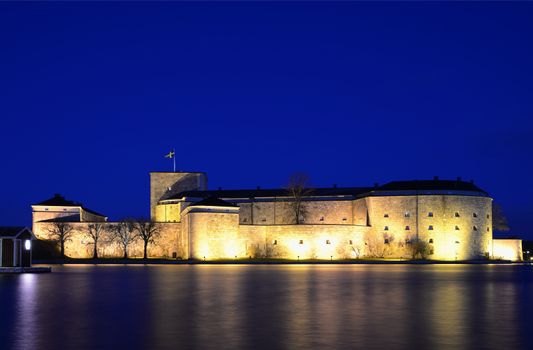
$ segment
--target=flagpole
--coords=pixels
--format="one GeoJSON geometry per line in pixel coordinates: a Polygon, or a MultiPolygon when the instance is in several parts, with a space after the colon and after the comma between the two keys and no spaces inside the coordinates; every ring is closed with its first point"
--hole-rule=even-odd
{"type": "Polygon", "coordinates": [[[173,149],[173,155],[174,153],[173,158],[173,169],[175,173],[176,171],[176,166],[175,157],[176,159],[175,154],[175,149],[173,149]]]}

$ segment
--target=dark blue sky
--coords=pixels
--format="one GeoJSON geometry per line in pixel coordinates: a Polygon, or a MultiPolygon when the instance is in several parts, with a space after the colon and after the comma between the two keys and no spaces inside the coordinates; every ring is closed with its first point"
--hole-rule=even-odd
{"type": "Polygon", "coordinates": [[[0,134],[2,193],[0,224],[30,224],[30,204],[61,193],[111,217],[149,215],[149,171],[171,170],[171,163],[162,156],[175,146],[179,170],[207,171],[210,188],[284,187],[292,172],[307,172],[314,186],[365,186],[400,179],[454,178],[473,179],[503,206],[515,234],[533,238],[533,199],[531,154],[533,150],[533,3],[419,3],[0,3],[0,134]]]}

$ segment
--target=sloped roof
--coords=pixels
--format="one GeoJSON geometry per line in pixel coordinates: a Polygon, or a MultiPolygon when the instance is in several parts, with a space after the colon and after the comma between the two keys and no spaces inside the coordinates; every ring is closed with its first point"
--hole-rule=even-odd
{"type": "MultiPolygon", "coordinates": [[[[324,197],[345,196],[362,197],[370,195],[378,195],[382,192],[397,191],[423,191],[427,192],[436,191],[438,195],[443,191],[479,192],[484,195],[489,195],[485,191],[476,186],[473,182],[468,182],[457,180],[438,180],[432,180],[393,181],[381,186],[369,187],[342,187],[320,188],[309,188],[306,197],[324,197]]],[[[207,198],[214,197],[228,199],[257,198],[278,197],[290,197],[291,195],[287,189],[282,188],[280,189],[238,189],[234,190],[184,191],[170,196],[164,200],[180,199],[185,197],[196,198],[207,198]]]]}
{"type": "MultiPolygon", "coordinates": [[[[286,197],[291,195],[287,189],[282,188],[280,189],[248,189],[226,190],[193,191],[184,191],[169,197],[168,199],[180,199],[185,197],[202,198],[216,197],[219,198],[250,198],[273,197],[286,197]]],[[[330,196],[351,195],[356,196],[368,192],[373,189],[370,187],[351,187],[341,188],[334,187],[330,188],[311,188],[307,189],[309,196],[330,196]]]]}
{"type": "Polygon", "coordinates": [[[190,205],[191,206],[202,206],[221,207],[237,207],[237,205],[228,202],[215,197],[210,197],[197,202],[190,205]]]}
{"type": "Polygon", "coordinates": [[[85,207],[83,207],[82,203],[69,200],[65,199],[62,195],[58,194],[56,194],[51,198],[36,204],[34,205],[45,206],[50,206],[73,207],[80,207],[85,211],[94,215],[100,216],[102,217],[106,217],[106,215],[101,214],[95,211],[89,209],[85,207]]]}
{"type": "Polygon", "coordinates": [[[82,206],[82,204],[74,201],[66,200],[64,197],[59,194],[55,194],[54,197],[51,198],[36,204],[34,205],[51,206],[62,206],[67,207],[71,206],[73,207],[82,206]]]}
{"type": "Polygon", "coordinates": [[[4,226],[0,226],[0,237],[11,237],[15,238],[16,237],[20,234],[25,231],[31,232],[27,227],[21,226],[10,226],[8,227],[4,226]]]}
{"type": "Polygon", "coordinates": [[[82,207],[83,210],[94,215],[95,215],[103,217],[107,217],[106,215],[102,214],[99,213],[89,209],[85,207],[82,207]]]}
{"type": "Polygon", "coordinates": [[[472,191],[487,194],[487,193],[478,187],[472,182],[468,182],[457,180],[412,180],[410,181],[393,181],[379,187],[374,190],[381,191],[456,191],[472,191]]]}

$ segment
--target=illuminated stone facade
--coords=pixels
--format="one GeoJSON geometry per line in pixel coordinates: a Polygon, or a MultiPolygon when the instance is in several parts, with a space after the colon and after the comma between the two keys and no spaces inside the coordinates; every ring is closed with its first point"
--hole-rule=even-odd
{"type": "Polygon", "coordinates": [[[513,261],[522,260],[523,257],[522,252],[522,241],[519,239],[493,239],[493,257],[496,259],[509,260],[513,261]]]}
{"type": "MultiPolygon", "coordinates": [[[[464,260],[511,257],[516,261],[521,256],[516,244],[508,244],[505,255],[494,255],[493,250],[492,227],[492,198],[472,183],[456,180],[400,181],[380,186],[358,188],[311,188],[302,201],[303,212],[297,225],[293,209],[295,199],[284,189],[229,190],[207,191],[207,176],[202,173],[157,173],[150,173],[151,207],[151,219],[159,224],[162,233],[154,244],[149,245],[149,256],[202,260],[257,258],[304,259],[332,260],[366,258],[389,258],[406,259],[415,257],[437,260],[464,260]],[[511,249],[515,254],[508,254],[511,249]]],[[[49,239],[47,226],[51,225],[55,218],[63,218],[85,208],[43,206],[42,203],[33,206],[34,232],[40,239],[49,239]]],[[[91,257],[92,250],[85,233],[89,222],[107,220],[95,213],[93,217],[81,214],[75,224],[77,233],[66,246],[66,254],[72,257],[91,257]]],[[[123,254],[121,247],[110,240],[99,243],[101,251],[100,256],[119,257],[123,254]]],[[[142,252],[142,244],[138,242],[131,246],[129,256],[139,256],[142,252]]]]}

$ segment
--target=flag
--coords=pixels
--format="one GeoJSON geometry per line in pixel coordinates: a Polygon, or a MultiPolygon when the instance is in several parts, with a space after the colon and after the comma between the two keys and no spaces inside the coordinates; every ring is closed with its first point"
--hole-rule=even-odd
{"type": "Polygon", "coordinates": [[[170,159],[174,158],[175,154],[174,150],[170,151],[167,155],[166,153],[165,158],[170,158],[170,159]]]}

